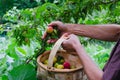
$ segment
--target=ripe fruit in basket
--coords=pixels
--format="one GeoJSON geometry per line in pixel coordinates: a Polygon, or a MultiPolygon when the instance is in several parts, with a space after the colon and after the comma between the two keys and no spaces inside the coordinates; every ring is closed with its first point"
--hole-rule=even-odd
{"type": "Polygon", "coordinates": [[[47,32],[48,33],[52,33],[54,31],[53,27],[49,27],[51,26],[47,27],[46,33],[47,32]]]}
{"type": "Polygon", "coordinates": [[[58,58],[54,57],[53,62],[54,63],[58,60],[56,59],[58,58]]]}
{"type": "Polygon", "coordinates": [[[59,64],[57,63],[56,63],[55,62],[54,66],[56,69],[59,64]]]}
{"type": "Polygon", "coordinates": [[[75,69],[76,67],[72,65],[71,64],[70,69],[75,69]]]}
{"type": "Polygon", "coordinates": [[[69,62],[65,62],[63,63],[64,69],[70,69],[70,63],[69,62]]]}
{"type": "Polygon", "coordinates": [[[44,60],[46,61],[42,62],[46,65],[48,64],[48,60],[44,60]]]}
{"type": "Polygon", "coordinates": [[[62,64],[58,64],[56,68],[59,69],[64,69],[64,66],[62,64]]]}
{"type": "Polygon", "coordinates": [[[57,58],[57,62],[60,64],[63,64],[64,62],[64,58],[62,56],[58,56],[57,58]]]}
{"type": "Polygon", "coordinates": [[[64,59],[61,59],[60,62],[62,65],[64,63],[64,59]]]}

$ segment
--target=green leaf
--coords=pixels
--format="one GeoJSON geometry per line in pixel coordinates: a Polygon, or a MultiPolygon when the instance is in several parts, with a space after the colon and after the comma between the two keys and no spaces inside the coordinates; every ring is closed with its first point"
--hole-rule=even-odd
{"type": "Polygon", "coordinates": [[[15,59],[19,59],[19,57],[16,52],[15,50],[16,44],[14,41],[13,43],[9,45],[7,50],[6,51],[7,55],[8,55],[13,58],[15,59]]]}
{"type": "Polygon", "coordinates": [[[29,29],[25,37],[29,38],[33,38],[34,37],[36,33],[35,29],[29,29]]]}
{"type": "Polygon", "coordinates": [[[26,55],[27,54],[25,50],[23,48],[19,47],[17,48],[19,52],[20,52],[24,55],[26,55]]]}
{"type": "Polygon", "coordinates": [[[14,68],[10,71],[9,71],[8,75],[8,79],[11,80],[36,80],[36,73],[35,69],[32,65],[28,64],[23,64],[25,65],[21,65],[15,68],[14,68]]]}
{"type": "Polygon", "coordinates": [[[2,79],[0,79],[1,80],[8,80],[8,78],[5,74],[4,76],[3,74],[2,79]]]}

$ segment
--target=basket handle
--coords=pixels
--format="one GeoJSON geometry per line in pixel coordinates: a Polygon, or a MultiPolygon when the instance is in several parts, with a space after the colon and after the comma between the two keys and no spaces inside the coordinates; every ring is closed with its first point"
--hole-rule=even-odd
{"type": "Polygon", "coordinates": [[[58,40],[57,41],[54,45],[49,55],[48,62],[48,67],[47,65],[48,69],[52,69],[53,64],[53,60],[56,54],[59,49],[59,48],[61,45],[63,41],[68,39],[68,37],[63,36],[58,40]]]}

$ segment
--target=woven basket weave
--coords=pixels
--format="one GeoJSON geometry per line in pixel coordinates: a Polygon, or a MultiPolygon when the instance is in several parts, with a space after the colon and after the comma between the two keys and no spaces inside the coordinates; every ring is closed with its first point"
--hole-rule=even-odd
{"type": "Polygon", "coordinates": [[[37,76],[39,80],[87,80],[87,79],[84,73],[83,68],[83,67],[80,60],[78,56],[75,52],[68,52],[64,50],[58,50],[63,41],[67,39],[65,38],[60,38],[55,44],[52,49],[51,51],[46,51],[41,55],[37,58],[38,67],[37,70],[37,76]],[[71,69],[57,69],[53,67],[53,58],[56,56],[61,56],[65,59],[63,60],[70,62],[70,64],[75,66],[77,68],[71,69]],[[43,62],[43,61],[47,60],[45,59],[48,59],[48,65],[44,65],[43,62]]]}

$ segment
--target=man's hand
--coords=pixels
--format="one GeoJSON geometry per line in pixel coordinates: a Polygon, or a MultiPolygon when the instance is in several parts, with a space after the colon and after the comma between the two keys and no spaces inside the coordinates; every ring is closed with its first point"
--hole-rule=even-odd
{"type": "MultiPolygon", "coordinates": [[[[55,22],[51,22],[48,26],[49,27],[53,27],[53,29],[57,29],[57,31],[58,31],[60,35],[59,35],[60,37],[63,33],[67,33],[67,29],[63,23],[59,21],[53,21],[55,22]]],[[[49,33],[47,33],[47,30],[46,30],[43,35],[42,38],[43,39],[45,39],[49,33]]],[[[49,43],[52,43],[57,40],[49,40],[48,39],[49,43]]]]}
{"type": "Polygon", "coordinates": [[[76,50],[76,46],[80,46],[78,47],[82,46],[77,36],[73,34],[70,34],[69,36],[68,34],[64,34],[63,37],[64,35],[68,35],[68,36],[69,39],[65,40],[62,45],[63,48],[68,51],[75,51],[76,50]]]}

